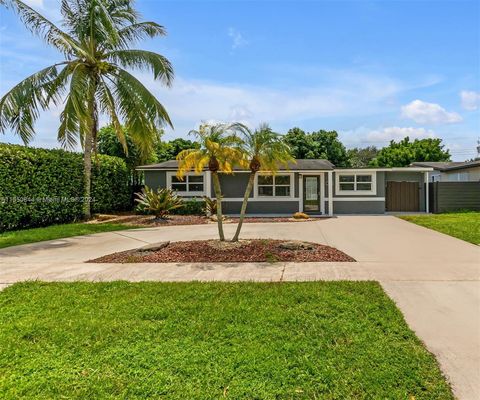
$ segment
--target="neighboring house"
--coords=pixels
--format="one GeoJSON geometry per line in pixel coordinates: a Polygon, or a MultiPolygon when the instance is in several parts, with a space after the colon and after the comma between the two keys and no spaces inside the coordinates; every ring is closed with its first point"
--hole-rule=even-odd
{"type": "MultiPolygon", "coordinates": [[[[251,215],[273,214],[278,215],[290,215],[298,211],[314,215],[329,214],[381,214],[392,211],[428,211],[428,174],[434,170],[430,167],[378,168],[352,169],[348,168],[337,168],[327,160],[317,159],[300,159],[275,173],[259,172],[256,177],[254,187],[248,204],[247,213],[251,215]]],[[[145,184],[152,188],[170,188],[177,191],[179,195],[187,197],[214,197],[210,171],[205,171],[201,174],[189,173],[181,180],[176,176],[178,163],[175,159],[161,163],[142,166],[136,168],[145,173],[145,184]]],[[[236,169],[232,175],[220,174],[223,199],[222,204],[225,213],[230,215],[239,213],[250,171],[236,169]]]]}
{"type": "Polygon", "coordinates": [[[465,162],[416,162],[411,164],[411,166],[420,167],[430,167],[434,169],[433,171],[429,173],[429,182],[480,182],[480,160],[475,161],[465,162]]]}

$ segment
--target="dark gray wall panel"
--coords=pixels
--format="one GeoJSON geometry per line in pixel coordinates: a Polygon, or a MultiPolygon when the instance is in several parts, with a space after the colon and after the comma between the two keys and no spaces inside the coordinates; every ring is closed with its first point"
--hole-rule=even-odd
{"type": "Polygon", "coordinates": [[[164,188],[166,187],[166,171],[160,171],[156,170],[154,171],[144,171],[145,181],[145,185],[153,189],[164,188]]]}
{"type": "MultiPolygon", "coordinates": [[[[333,201],[333,208],[334,214],[385,214],[385,203],[382,201],[333,201]]],[[[328,209],[328,204],[326,204],[326,208],[328,209]]]]}
{"type": "MultiPolygon", "coordinates": [[[[237,173],[233,175],[227,175],[223,174],[219,174],[222,193],[224,198],[232,197],[235,198],[243,198],[246,187],[247,186],[250,174],[248,173],[237,173]]],[[[250,196],[253,197],[253,189],[250,196]]],[[[212,184],[212,192],[213,190],[213,182],[212,184]]],[[[214,196],[214,193],[211,194],[214,196]]]]}
{"type": "MultiPolygon", "coordinates": [[[[247,214],[293,214],[299,210],[299,203],[296,201],[274,201],[270,202],[264,201],[249,201],[247,208],[247,214]]],[[[228,215],[229,214],[239,214],[242,202],[238,201],[233,202],[225,200],[222,203],[223,212],[228,215]]]]}

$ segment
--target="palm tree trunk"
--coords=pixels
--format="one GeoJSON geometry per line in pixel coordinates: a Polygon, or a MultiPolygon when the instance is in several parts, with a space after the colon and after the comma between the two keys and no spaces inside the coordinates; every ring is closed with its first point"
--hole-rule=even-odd
{"type": "Polygon", "coordinates": [[[91,204],[90,200],[91,194],[91,182],[92,160],[92,136],[91,132],[87,132],[84,139],[84,200],[83,209],[84,219],[87,220],[91,218],[91,204]]]}
{"type": "Polygon", "coordinates": [[[83,209],[84,213],[84,219],[88,221],[91,217],[91,187],[92,165],[92,149],[97,136],[98,126],[97,110],[95,101],[93,100],[91,107],[91,126],[89,130],[85,133],[84,142],[84,179],[85,183],[84,192],[84,205],[83,209]]]}
{"type": "Polygon", "coordinates": [[[239,221],[237,226],[235,234],[232,240],[234,242],[238,241],[244,218],[245,218],[246,211],[249,197],[253,188],[255,175],[255,172],[251,172],[249,178],[249,179],[244,195],[242,206],[241,208],[239,221]]]}
{"type": "Polygon", "coordinates": [[[217,219],[218,229],[220,241],[225,241],[225,238],[223,228],[222,201],[221,189],[220,182],[218,174],[215,170],[212,174],[213,185],[217,204],[217,219]]]}

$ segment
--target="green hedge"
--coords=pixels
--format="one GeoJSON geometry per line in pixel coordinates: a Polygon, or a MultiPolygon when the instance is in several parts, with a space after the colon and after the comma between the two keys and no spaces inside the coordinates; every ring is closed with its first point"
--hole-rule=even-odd
{"type": "MultiPolygon", "coordinates": [[[[76,221],[82,218],[83,176],[83,162],[81,154],[69,152],[62,150],[50,150],[0,143],[0,231],[40,226],[76,221]]],[[[130,204],[130,190],[128,178],[128,171],[123,160],[115,157],[99,155],[93,166],[92,203],[93,212],[105,212],[126,209],[130,204]]]]}

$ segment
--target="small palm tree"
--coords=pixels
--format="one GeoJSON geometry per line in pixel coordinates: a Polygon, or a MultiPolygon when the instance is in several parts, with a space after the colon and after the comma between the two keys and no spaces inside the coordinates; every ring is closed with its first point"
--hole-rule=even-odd
{"type": "Polygon", "coordinates": [[[225,240],[223,228],[222,197],[219,172],[229,174],[233,173],[234,166],[244,164],[243,154],[240,148],[241,144],[241,140],[236,134],[239,130],[243,129],[241,124],[201,124],[198,130],[192,130],[189,134],[193,134],[200,146],[199,148],[182,150],[178,155],[177,159],[179,163],[177,176],[182,179],[186,173],[193,170],[197,173],[201,173],[206,166],[211,173],[216,200],[217,208],[216,207],[219,236],[221,242],[225,240]]]}
{"type": "Polygon", "coordinates": [[[259,128],[252,132],[244,126],[242,130],[244,134],[243,141],[243,149],[245,161],[244,164],[248,165],[250,172],[248,183],[246,187],[241,209],[240,216],[236,231],[232,241],[238,241],[246,211],[249,197],[253,188],[255,177],[258,171],[263,170],[275,173],[282,164],[288,167],[288,163],[294,161],[290,148],[282,139],[281,135],[274,133],[267,124],[261,124],[259,128]]]}
{"type": "Polygon", "coordinates": [[[140,22],[138,13],[132,6],[132,0],[61,0],[61,9],[64,31],[21,0],[0,0],[0,4],[14,10],[30,30],[63,54],[64,60],[35,73],[18,84],[0,99],[0,133],[9,128],[20,136],[26,145],[34,136],[34,124],[41,110],[46,110],[52,105],[63,105],[58,133],[58,139],[63,146],[74,148],[79,141],[84,150],[85,191],[84,215],[88,220],[91,210],[89,198],[91,186],[91,154],[95,149],[99,118],[102,113],[110,118],[120,142],[127,152],[126,140],[121,126],[122,122],[136,144],[147,154],[152,147],[159,129],[166,124],[172,125],[165,108],[143,84],[125,69],[151,70],[153,77],[167,85],[171,84],[173,77],[173,68],[166,58],[154,52],[129,49],[131,45],[142,39],[165,35],[165,28],[153,22],[140,22]]]}

